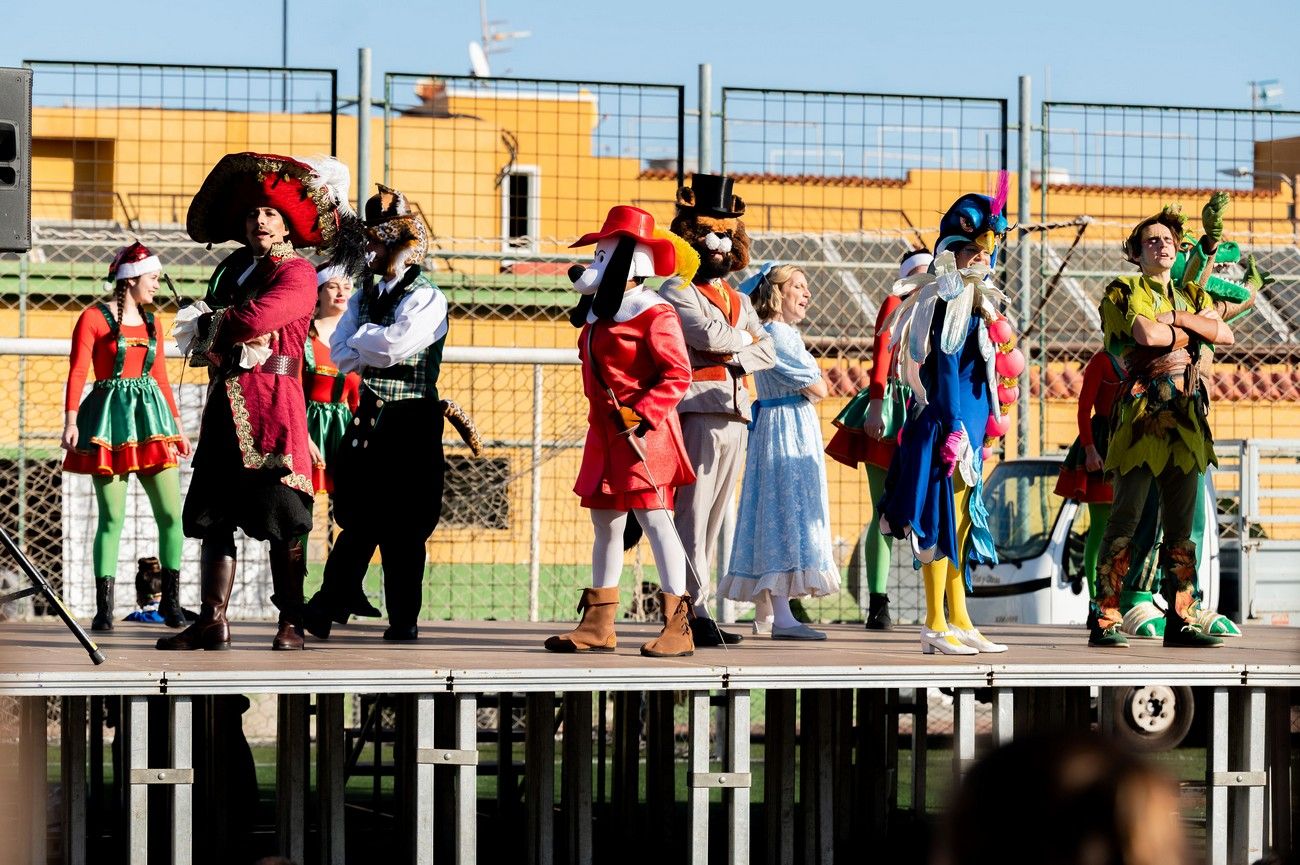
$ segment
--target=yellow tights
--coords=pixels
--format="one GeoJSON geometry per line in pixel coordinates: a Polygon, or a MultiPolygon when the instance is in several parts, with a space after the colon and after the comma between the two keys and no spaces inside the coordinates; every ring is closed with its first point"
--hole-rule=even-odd
{"type": "MultiPolygon", "coordinates": [[[[966,588],[962,572],[949,558],[936,560],[921,567],[926,600],[926,613],[925,626],[927,630],[939,632],[948,630],[949,624],[964,630],[974,628],[967,611],[965,596],[966,588]],[[944,601],[946,596],[949,613],[945,619],[944,601]]],[[[956,517],[956,531],[959,551],[964,551],[971,531],[971,521],[968,507],[971,490],[961,479],[959,473],[952,476],[956,517]]]]}

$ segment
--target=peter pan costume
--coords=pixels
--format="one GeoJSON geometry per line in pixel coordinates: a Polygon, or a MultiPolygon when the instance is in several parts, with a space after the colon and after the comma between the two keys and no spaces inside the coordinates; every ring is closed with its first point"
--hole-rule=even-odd
{"type": "Polygon", "coordinates": [[[63,471],[91,475],[97,502],[98,522],[92,555],[96,580],[96,610],[92,630],[113,629],[113,595],[120,537],[125,519],[126,477],[135,473],[145,487],[159,531],[162,595],[159,614],[173,628],[186,624],[179,602],[179,572],[182,548],[177,446],[181,441],[177,407],[168,381],[164,356],[158,345],[158,325],[152,312],[141,309],[142,325],[124,325],[117,318],[123,292],[128,290],[122,281],[162,271],[159,258],[138,241],[118,251],[109,269],[108,280],[117,284],[118,306],[100,303],[83,311],[74,328],[64,409],[76,412],[77,443],[65,456],[63,471]],[[81,399],[88,372],[93,369],[95,381],[91,391],[81,399]]]}
{"type": "MultiPolygon", "coordinates": [[[[1211,647],[1223,641],[1203,632],[1199,624],[1186,618],[1195,595],[1196,543],[1190,538],[1198,488],[1207,466],[1217,464],[1208,420],[1209,394],[1205,377],[1212,366],[1213,352],[1209,344],[1191,332],[1186,348],[1139,345],[1132,330],[1139,318],[1154,323],[1161,314],[1178,311],[1193,314],[1214,309],[1214,301],[1201,286],[1139,275],[1116,277],[1105,289],[1100,310],[1106,350],[1123,364],[1125,382],[1111,416],[1110,440],[1105,466],[1115,494],[1097,568],[1097,593],[1089,618],[1089,644],[1103,648],[1128,645],[1120,626],[1119,594],[1132,563],[1132,540],[1151,489],[1159,491],[1164,542],[1160,550],[1161,590],[1167,605],[1164,641],[1166,646],[1211,647]]],[[[1182,239],[1182,215],[1168,207],[1161,213],[1138,224],[1125,246],[1130,259],[1136,262],[1143,229],[1159,223],[1167,227],[1174,238],[1182,239]]],[[[1176,330],[1170,325],[1171,342],[1176,330]]]]}

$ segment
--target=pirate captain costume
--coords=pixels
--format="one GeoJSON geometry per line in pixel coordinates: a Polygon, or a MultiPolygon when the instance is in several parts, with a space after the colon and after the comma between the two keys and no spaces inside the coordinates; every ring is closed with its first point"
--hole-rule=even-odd
{"type": "Polygon", "coordinates": [[[653,552],[663,586],[659,596],[664,623],[660,636],[640,647],[643,655],[657,657],[691,656],[695,646],[691,631],[692,601],[686,590],[686,554],[672,522],[675,493],[696,479],[684,446],[677,407],[691,382],[691,369],[678,315],[663,296],[688,280],[695,266],[688,246],[656,228],[651,213],[631,206],[616,206],[610,210],[600,231],[583,235],[573,246],[597,245],[592,264],[569,271],[577,290],[584,295],[574,322],[582,326],[578,342],[584,391],[589,402],[588,429],[581,464],[574,489],[589,512],[594,529],[592,587],[583,590],[578,606],[583,618],[575,630],[546,639],[544,648],[558,652],[612,652],[617,644],[614,623],[619,603],[618,585],[623,563],[623,537],[629,511],[634,511],[653,552]],[[657,293],[643,285],[646,278],[676,273],[657,293]]]}
{"type": "Polygon", "coordinates": [[[158,641],[158,649],[225,649],[231,634],[225,613],[235,578],[235,528],[255,539],[269,541],[274,603],[280,612],[274,649],[301,649],[305,560],[301,536],[310,531],[312,502],[311,461],[301,375],[304,347],[317,299],[315,268],[294,247],[340,248],[355,218],[347,209],[347,169],[334,159],[323,159],[313,164],[278,155],[244,153],[227,155],[211,171],[191,204],[186,225],[191,238],[204,244],[240,240],[245,244],[216,268],[206,302],[187,309],[176,327],[177,339],[196,365],[209,366],[211,381],[183,517],[186,535],[201,539],[202,608],[198,621],[181,634],[158,641]]]}
{"type": "Polygon", "coordinates": [[[92,555],[96,580],[96,613],[91,627],[95,630],[113,629],[113,596],[120,538],[125,518],[126,477],[135,473],[145,488],[159,530],[161,597],[159,614],[168,625],[178,627],[186,623],[178,600],[182,543],[179,482],[176,470],[182,447],[188,453],[158,340],[158,325],[152,312],[140,308],[141,323],[132,325],[122,321],[130,282],[162,271],[160,259],[138,241],[117,251],[107,277],[115,286],[115,304],[99,303],[83,311],[74,328],[64,408],[70,420],[75,416],[76,443],[67,449],[63,469],[67,472],[91,475],[96,495],[98,520],[92,555]],[[93,369],[95,383],[84,400],[80,399],[88,374],[93,369]]]}
{"type": "Polygon", "coordinates": [[[333,468],[335,518],[341,530],[326,562],[322,587],[308,605],[307,628],[315,637],[328,638],[333,622],[345,623],[376,548],[381,554],[389,623],[383,639],[397,641],[417,640],[426,554],[425,544],[440,520],[445,466],[442,442],[445,410],[436,386],[448,327],[446,297],[420,270],[429,243],[422,218],[411,213],[403,194],[381,185],[365,206],[365,218],[374,282],[354,293],[330,341],[330,354],[340,373],[360,372],[361,384],[358,409],[340,443],[333,468]],[[399,473],[408,486],[422,492],[396,509],[375,508],[374,502],[391,496],[392,479],[399,473]]]}

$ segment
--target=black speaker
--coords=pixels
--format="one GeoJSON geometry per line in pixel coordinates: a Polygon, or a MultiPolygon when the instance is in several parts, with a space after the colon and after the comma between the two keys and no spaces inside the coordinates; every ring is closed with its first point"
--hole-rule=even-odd
{"type": "Polygon", "coordinates": [[[0,252],[24,252],[31,248],[31,112],[32,70],[24,68],[0,68],[0,252]]]}

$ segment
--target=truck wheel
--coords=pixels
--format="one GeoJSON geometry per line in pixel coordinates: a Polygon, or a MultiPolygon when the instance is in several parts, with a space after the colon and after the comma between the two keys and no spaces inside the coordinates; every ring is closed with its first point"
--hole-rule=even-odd
{"type": "Polygon", "coordinates": [[[1111,689],[1116,720],[1114,733],[1120,741],[1135,749],[1145,751],[1165,751],[1177,747],[1187,735],[1192,725],[1195,713],[1193,690],[1188,686],[1146,685],[1111,689]]]}

